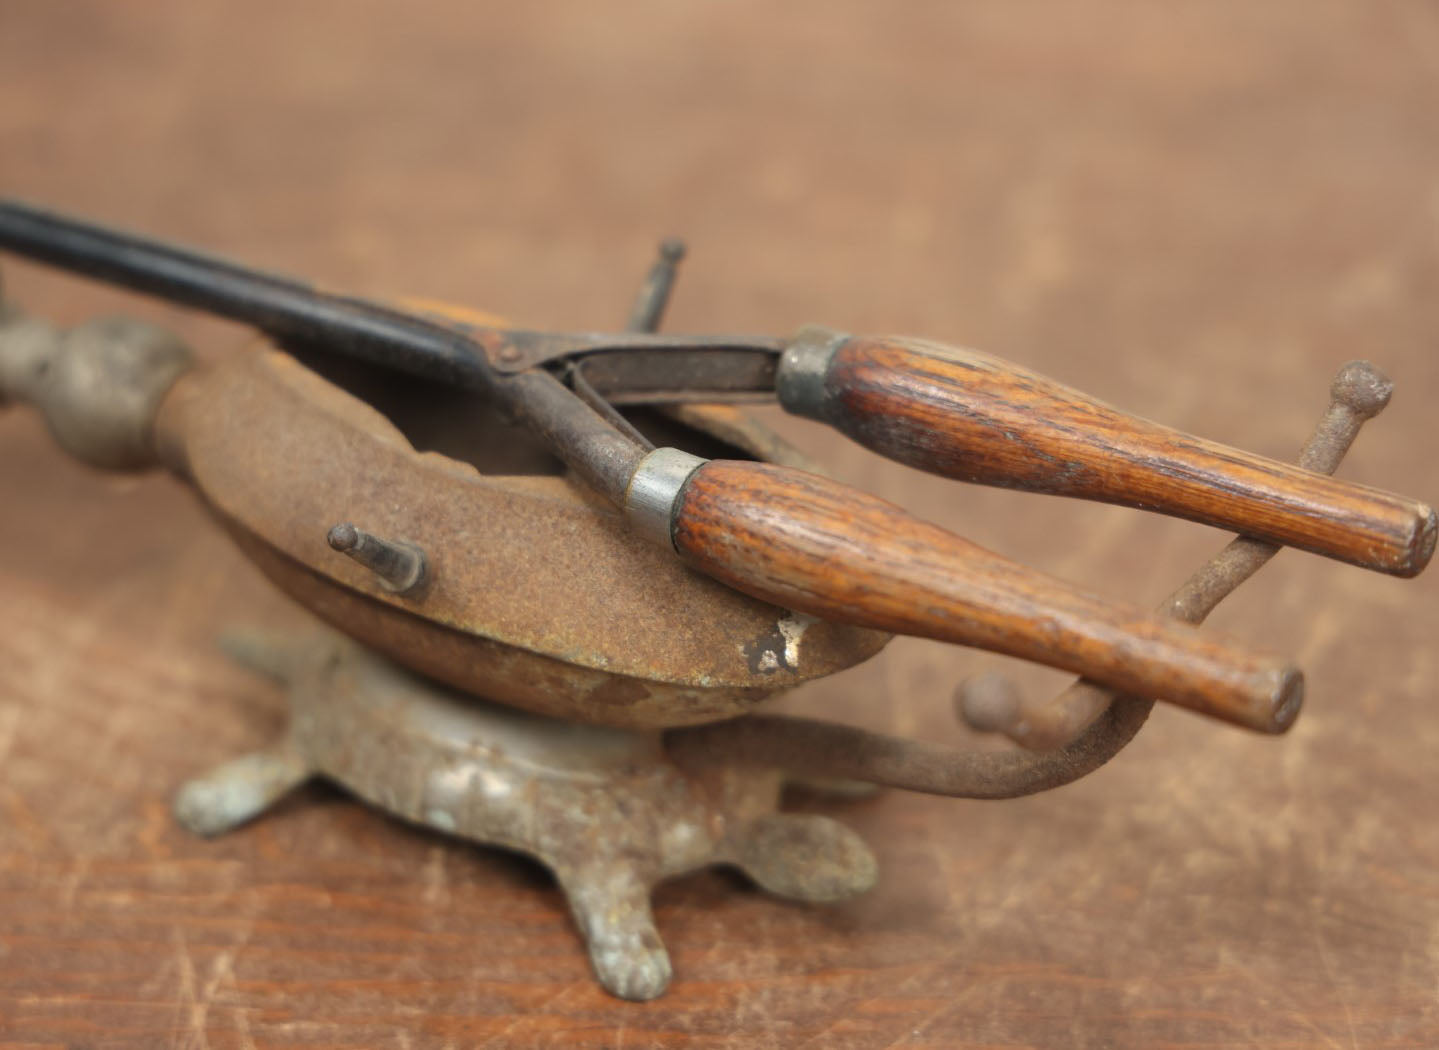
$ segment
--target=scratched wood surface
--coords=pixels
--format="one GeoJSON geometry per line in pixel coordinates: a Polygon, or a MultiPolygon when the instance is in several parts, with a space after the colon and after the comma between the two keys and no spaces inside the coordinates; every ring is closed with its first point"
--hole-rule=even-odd
{"type": "MultiPolygon", "coordinates": [[[[1012,5],[806,3],[290,4],[0,2],[0,190],[193,242],[342,287],[455,299],[554,327],[618,324],[659,234],[683,232],[694,246],[671,316],[673,327],[787,332],[812,319],[858,333],[904,331],[993,350],[1148,417],[1278,457],[1295,453],[1344,359],[1371,356],[1397,379],[1395,404],[1360,439],[1341,475],[1433,500],[1439,493],[1431,399],[1439,392],[1439,17],[1427,2],[1012,5]]],[[[614,1001],[595,987],[552,880],[529,861],[413,830],[316,786],[250,828],[207,843],[171,822],[167,796],[184,777],[270,737],[283,718],[275,690],[225,663],[211,641],[226,624],[300,622],[168,478],[99,476],[61,458],[28,412],[0,409],[0,1042],[32,1046],[1411,1047],[1439,1046],[1439,658],[1439,573],[1405,582],[1286,552],[1213,621],[1299,658],[1310,674],[1309,706],[1289,736],[1268,740],[1166,709],[1109,768],[1056,794],[992,805],[893,795],[834,811],[871,839],[884,869],[876,891],[844,907],[802,908],[769,899],[722,871],[674,881],[655,900],[678,977],[668,997],[643,1007],[614,1001]]],[[[965,487],[908,471],[795,421],[786,429],[841,475],[983,544],[1112,595],[1154,602],[1222,540],[1216,531],[1107,507],[965,487]]],[[[1055,689],[1061,677],[931,643],[899,642],[875,662],[787,701],[876,728],[968,742],[947,711],[952,683],[979,668],[1012,667],[1027,689],[1055,689]]],[[[3,264],[8,289],[31,310],[69,322],[117,308],[170,322],[208,352],[223,352],[239,331],[19,265],[3,264]]]]}

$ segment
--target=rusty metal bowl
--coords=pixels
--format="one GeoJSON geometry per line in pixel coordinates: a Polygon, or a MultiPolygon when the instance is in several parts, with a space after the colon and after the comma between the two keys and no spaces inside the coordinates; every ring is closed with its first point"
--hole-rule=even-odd
{"type": "MultiPolygon", "coordinates": [[[[155,426],[164,462],[188,478],[245,554],[283,591],[326,621],[407,667],[478,695],[556,717],[620,727],[659,729],[740,716],[774,693],[857,664],[881,650],[889,635],[806,617],[757,601],[684,567],[666,552],[633,535],[618,512],[529,449],[523,432],[467,406],[462,417],[446,410],[443,393],[425,384],[407,390],[389,376],[372,396],[412,430],[443,438],[466,457],[417,450],[400,426],[368,402],[266,342],[185,374],[164,399],[155,426]],[[401,594],[326,543],[332,525],[353,521],[367,531],[423,549],[430,569],[422,586],[401,594]]],[[[694,441],[726,435],[729,455],[752,455],[764,442],[739,450],[733,442],[757,431],[732,408],[691,414],[688,422],[709,423],[709,437],[689,426],[694,441]]],[[[348,376],[352,388],[369,380],[348,376]]]]}

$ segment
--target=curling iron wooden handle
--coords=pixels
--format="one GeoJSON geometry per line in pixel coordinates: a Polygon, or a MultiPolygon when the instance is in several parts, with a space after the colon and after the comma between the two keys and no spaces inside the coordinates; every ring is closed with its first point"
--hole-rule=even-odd
{"type": "Polygon", "coordinates": [[[765,464],[696,460],[663,448],[647,457],[632,482],[630,510],[637,527],[660,538],[664,530],[680,555],[699,570],[753,596],[818,617],[996,651],[1079,673],[1128,694],[1164,699],[1257,730],[1280,733],[1292,723],[1302,700],[1303,676],[1292,664],[1238,643],[1105,600],[1009,560],[908,514],[900,507],[812,474],[765,464]],[[650,485],[667,457],[685,457],[663,485],[650,485]]]}
{"type": "Polygon", "coordinates": [[[1028,370],[983,353],[901,338],[851,338],[809,327],[791,344],[780,364],[779,398],[789,411],[827,422],[867,447],[913,467],[967,481],[1114,503],[1183,517],[1399,576],[1417,575],[1433,555],[1436,535],[1435,511],[1423,503],[1205,441],[1128,414],[1028,370]]]}

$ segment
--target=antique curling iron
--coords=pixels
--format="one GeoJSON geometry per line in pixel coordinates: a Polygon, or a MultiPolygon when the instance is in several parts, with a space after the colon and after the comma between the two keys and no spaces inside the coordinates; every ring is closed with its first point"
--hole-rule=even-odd
{"type": "MultiPolygon", "coordinates": [[[[673,447],[656,447],[615,407],[776,399],[787,411],[823,422],[892,459],[951,478],[1123,504],[1235,530],[1270,551],[1289,545],[1397,576],[1414,576],[1430,561],[1437,537],[1434,511],[1414,500],[1328,477],[1338,457],[1318,455],[1296,468],[1142,421],[994,356],[907,339],[852,337],[810,326],[792,338],[535,332],[443,307],[399,308],[334,294],[171,246],[9,203],[0,203],[0,249],[252,325],[289,351],[349,357],[478,394],[488,410],[523,425],[623,516],[630,529],[714,580],[795,614],[771,623],[750,604],[729,606],[735,632],[765,621],[775,644],[740,644],[751,675],[725,670],[722,657],[679,645],[676,667],[647,677],[590,653],[551,622],[532,626],[532,651],[606,672],[585,686],[497,673],[494,652],[479,674],[475,646],[513,639],[514,623],[476,624],[473,596],[445,583],[460,576],[456,561],[526,521],[505,519],[499,502],[433,497],[434,486],[458,484],[453,467],[419,456],[380,421],[283,359],[254,357],[193,370],[186,356],[145,343],[112,360],[16,351],[0,362],[0,394],[37,402],[64,446],[99,465],[128,466],[158,459],[193,481],[248,555],[304,606],[404,664],[484,695],[581,721],[668,728],[733,718],[768,693],[867,658],[894,632],[984,648],[1079,673],[1101,697],[1145,698],[1073,715],[1075,735],[1047,763],[1032,756],[975,756],[987,774],[955,777],[946,752],[826,726],[756,718],[689,731],[688,746],[735,746],[824,772],[859,774],[921,790],[995,796],[1052,786],[1092,768],[1136,730],[1152,697],[1260,731],[1283,732],[1302,703],[1302,674],[1288,662],[1238,642],[1098,597],[977,547],[890,504],[816,475],[764,462],[701,458],[673,447]],[[331,476],[363,479],[364,508],[426,507],[388,539],[340,522],[325,539],[372,570],[375,577],[323,567],[312,523],[295,512],[311,483],[268,496],[254,478],[282,479],[295,464],[312,462],[331,476]],[[90,440],[106,412],[117,421],[100,444],[90,440]],[[56,360],[70,371],[69,385],[45,374],[56,360]],[[124,395],[97,415],[96,398],[124,395]]],[[[667,563],[625,547],[626,568],[688,587],[667,563]]],[[[516,568],[526,587],[556,567],[532,556],[516,568]]],[[[657,268],[651,303],[661,302],[673,265],[657,268]]],[[[673,635],[700,630],[672,603],[673,635]]],[[[711,588],[703,615],[724,616],[711,588]]],[[[654,307],[631,327],[654,328],[654,307]]]]}

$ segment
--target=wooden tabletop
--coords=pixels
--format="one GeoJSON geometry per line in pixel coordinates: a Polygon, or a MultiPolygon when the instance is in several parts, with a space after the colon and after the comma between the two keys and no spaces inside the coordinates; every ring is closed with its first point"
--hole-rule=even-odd
{"type": "MultiPolygon", "coordinates": [[[[558,328],[619,325],[661,234],[691,241],[669,327],[788,333],[809,320],[856,332],[904,332],[993,350],[1148,417],[1279,458],[1296,453],[1344,360],[1370,357],[1397,381],[1393,406],[1362,435],[1342,475],[1432,500],[1439,496],[1434,399],[1439,393],[1439,20],[1431,3],[1307,1],[1157,5],[1101,0],[1081,5],[584,3],[394,5],[180,2],[125,4],[9,4],[0,21],[0,191],[363,292],[426,294],[558,328]]],[[[1213,618],[1216,625],[1296,656],[1310,675],[1308,707],[1287,737],[1261,738],[1166,708],[1113,764],[1070,788],[1010,803],[958,802],[892,793],[862,804],[810,803],[864,833],[883,865],[877,889],[841,907],[783,904],[721,870],[666,883],[654,904],[677,974],[669,995],[647,1006],[619,1002],[596,987],[554,881],[536,863],[407,827],[328,787],[307,788],[255,825],[209,842],[180,831],[167,809],[177,783],[272,736],[284,715],[275,689],[224,661],[212,640],[227,624],[301,624],[172,478],[99,475],[61,456],[30,411],[0,409],[0,1043],[37,1046],[696,1047],[1431,1047],[1439,1044],[1439,572],[1402,582],[1286,551],[1213,618]]],[[[1225,539],[1217,531],[1139,513],[946,483],[879,460],[803,422],[783,428],[843,477],[995,549],[1117,597],[1155,602],[1225,539]]],[[[1031,690],[1054,690],[1062,677],[971,652],[903,639],[870,664],[782,702],[880,729],[990,747],[953,722],[948,695],[963,675],[1002,666],[1031,690]]],[[[161,320],[213,355],[245,338],[241,330],[4,260],[6,290],[30,311],[68,323],[116,310],[161,320]]]]}

